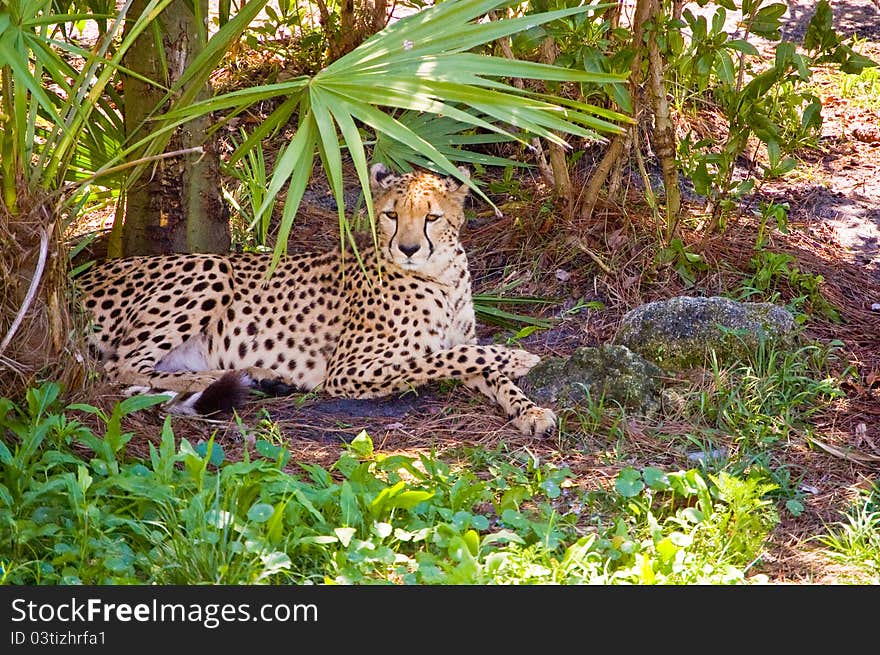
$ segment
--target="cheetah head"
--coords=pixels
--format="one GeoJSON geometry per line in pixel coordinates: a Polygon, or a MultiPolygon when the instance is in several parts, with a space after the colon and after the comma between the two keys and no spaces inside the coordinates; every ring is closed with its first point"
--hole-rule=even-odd
{"type": "MultiPolygon", "coordinates": [[[[384,258],[402,268],[436,276],[444,271],[453,258],[461,254],[459,233],[464,221],[463,205],[469,190],[466,185],[450,177],[443,177],[423,171],[397,175],[380,163],[370,167],[371,189],[378,222],[381,253],[384,258]]],[[[461,171],[469,176],[468,170],[462,167],[461,171]]]]}

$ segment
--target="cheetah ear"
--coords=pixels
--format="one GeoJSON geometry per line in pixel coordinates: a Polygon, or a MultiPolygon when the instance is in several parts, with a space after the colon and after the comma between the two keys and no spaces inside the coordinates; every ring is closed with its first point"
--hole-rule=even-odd
{"type": "MultiPolygon", "coordinates": [[[[447,177],[447,185],[450,191],[459,197],[463,200],[468,194],[470,190],[469,186],[456,178],[449,176],[451,177],[447,177]]],[[[465,166],[459,166],[458,169],[466,179],[470,179],[471,173],[469,169],[465,166]]]]}
{"type": "Polygon", "coordinates": [[[398,178],[395,174],[382,163],[375,163],[370,169],[370,183],[371,191],[375,192],[390,188],[398,178]]]}

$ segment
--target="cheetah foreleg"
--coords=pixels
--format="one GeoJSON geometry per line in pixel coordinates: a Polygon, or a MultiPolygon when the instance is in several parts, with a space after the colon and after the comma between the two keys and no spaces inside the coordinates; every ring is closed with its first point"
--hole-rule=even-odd
{"type": "Polygon", "coordinates": [[[525,434],[541,437],[549,435],[555,429],[557,420],[553,411],[539,406],[529,399],[511,379],[496,371],[485,371],[481,374],[464,378],[462,382],[468,387],[479,391],[499,404],[505,412],[507,416],[518,429],[525,434]]]}
{"type": "Polygon", "coordinates": [[[324,390],[331,395],[364,398],[374,398],[401,391],[433,381],[445,379],[460,379],[489,371],[497,371],[512,377],[522,377],[540,361],[540,357],[521,349],[511,349],[493,345],[484,346],[460,344],[445,350],[395,361],[372,360],[354,365],[341,363],[330,367],[324,383],[324,390]]]}

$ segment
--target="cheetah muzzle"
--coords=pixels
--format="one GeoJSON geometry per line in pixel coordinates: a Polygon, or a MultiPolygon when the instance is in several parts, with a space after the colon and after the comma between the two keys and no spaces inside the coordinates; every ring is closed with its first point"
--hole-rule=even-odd
{"type": "Polygon", "coordinates": [[[557,420],[552,411],[533,404],[513,382],[539,362],[539,357],[524,350],[476,343],[474,312],[467,258],[459,237],[464,220],[463,204],[469,188],[455,180],[424,172],[396,175],[379,163],[370,168],[371,188],[378,221],[378,246],[362,251],[363,269],[352,255],[343,257],[340,251],[297,254],[284,258],[269,278],[270,254],[184,254],[114,259],[94,266],[76,279],[96,331],[91,335],[110,380],[137,388],[172,393],[171,412],[209,414],[230,409],[242,403],[249,387],[275,394],[319,388],[331,396],[365,399],[397,393],[436,380],[453,378],[493,399],[521,432],[541,437],[553,431],[557,420]]]}

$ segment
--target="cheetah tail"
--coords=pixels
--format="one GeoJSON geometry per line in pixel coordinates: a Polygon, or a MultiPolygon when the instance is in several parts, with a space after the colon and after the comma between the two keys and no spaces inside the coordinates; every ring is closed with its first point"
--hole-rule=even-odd
{"type": "Polygon", "coordinates": [[[251,382],[250,377],[245,374],[233,371],[225,374],[219,379],[211,384],[200,393],[194,394],[190,402],[193,410],[198,414],[207,416],[218,413],[229,413],[243,404],[247,398],[251,382]]]}

